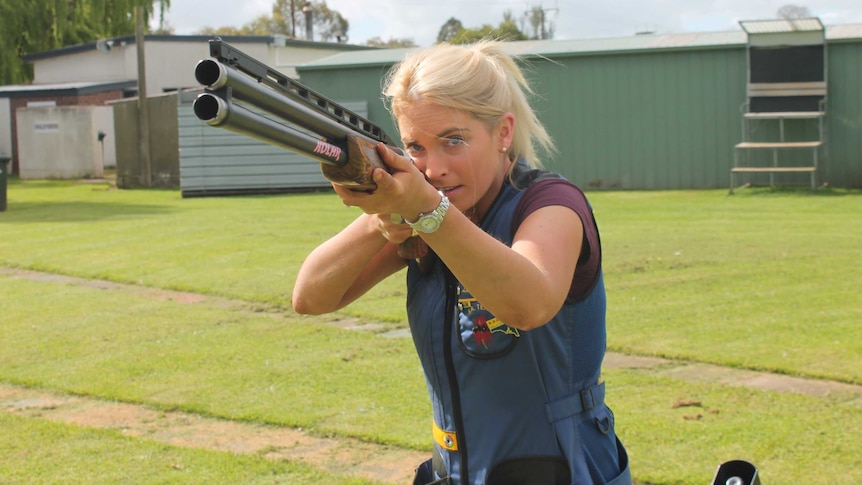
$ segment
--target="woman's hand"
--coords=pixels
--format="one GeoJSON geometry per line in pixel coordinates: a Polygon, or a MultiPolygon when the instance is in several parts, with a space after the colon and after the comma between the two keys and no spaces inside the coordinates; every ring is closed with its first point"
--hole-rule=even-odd
{"type": "Polygon", "coordinates": [[[421,212],[426,212],[440,201],[436,190],[413,164],[410,158],[397,153],[380,142],[376,148],[381,160],[389,170],[374,168],[371,174],[371,178],[377,186],[375,190],[370,192],[352,190],[347,186],[333,185],[335,191],[346,205],[358,207],[367,214],[380,215],[382,234],[392,233],[395,238],[389,240],[396,242],[404,232],[393,227],[401,224],[387,223],[385,219],[394,219],[399,221],[403,218],[409,220],[415,220],[421,212]]]}
{"type": "Polygon", "coordinates": [[[401,244],[413,235],[413,231],[411,227],[404,223],[400,215],[396,214],[377,214],[372,217],[376,222],[377,230],[390,242],[394,244],[401,244]]]}
{"type": "Polygon", "coordinates": [[[428,252],[427,246],[416,238],[412,238],[412,229],[406,224],[401,224],[401,214],[409,215],[403,208],[417,207],[411,217],[417,217],[422,208],[422,195],[439,198],[435,190],[408,158],[398,154],[380,143],[376,150],[389,171],[376,167],[371,175],[378,188],[372,192],[354,191],[345,186],[333,185],[335,191],[346,205],[359,207],[364,213],[343,230],[318,247],[308,256],[300,269],[294,288],[292,302],[297,313],[316,314],[333,312],[354,301],[388,276],[404,268],[406,259],[419,258],[428,252]]]}

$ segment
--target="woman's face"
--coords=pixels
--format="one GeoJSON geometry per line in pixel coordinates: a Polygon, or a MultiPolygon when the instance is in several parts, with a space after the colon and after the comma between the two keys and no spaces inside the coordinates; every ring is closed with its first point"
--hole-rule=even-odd
{"type": "Polygon", "coordinates": [[[426,103],[410,104],[398,117],[399,129],[404,147],[429,182],[448,197],[453,205],[475,221],[480,221],[493,202],[503,183],[511,164],[503,149],[510,146],[514,122],[513,115],[506,113],[497,125],[490,128],[483,122],[464,111],[426,103]]]}

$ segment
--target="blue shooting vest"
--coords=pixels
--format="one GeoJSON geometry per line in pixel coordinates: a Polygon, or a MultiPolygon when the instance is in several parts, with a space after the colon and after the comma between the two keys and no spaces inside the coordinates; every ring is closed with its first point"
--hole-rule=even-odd
{"type": "MultiPolygon", "coordinates": [[[[567,302],[550,322],[532,331],[521,331],[498,320],[459,283],[440,260],[424,273],[414,261],[409,262],[407,308],[412,336],[424,371],[433,409],[435,452],[445,469],[437,462],[435,479],[448,474],[453,484],[493,485],[495,478],[510,478],[523,472],[526,477],[546,464],[560,469],[572,484],[631,483],[625,450],[615,436],[613,412],[604,404],[604,383],[598,383],[606,344],[605,314],[606,302],[601,269],[590,291],[575,302],[567,302]]],[[[512,217],[524,192],[506,183],[480,227],[509,246],[512,242],[512,217]]],[[[561,483],[550,479],[516,483],[561,483]]]]}

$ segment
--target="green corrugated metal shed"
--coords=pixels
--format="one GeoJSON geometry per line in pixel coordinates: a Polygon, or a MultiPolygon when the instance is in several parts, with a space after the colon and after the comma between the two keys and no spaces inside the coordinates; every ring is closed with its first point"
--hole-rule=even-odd
{"type": "MultiPolygon", "coordinates": [[[[524,59],[537,96],[533,103],[558,145],[559,155],[543,161],[547,167],[558,171],[582,187],[598,189],[665,189],[722,188],[728,185],[734,145],[741,140],[741,106],[746,102],[746,35],[742,30],[730,32],[648,35],[603,39],[510,42],[504,48],[524,59]]],[[[858,88],[862,71],[862,25],[827,26],[829,97],[826,119],[828,130],[825,154],[818,179],[836,186],[862,187],[862,98],[858,88]]],[[[382,102],[381,87],[388,68],[406,55],[408,48],[342,53],[298,67],[302,82],[333,99],[367,100],[369,117],[397,139],[396,129],[382,102]]],[[[790,173],[779,183],[804,183],[806,179],[790,173]]]]}

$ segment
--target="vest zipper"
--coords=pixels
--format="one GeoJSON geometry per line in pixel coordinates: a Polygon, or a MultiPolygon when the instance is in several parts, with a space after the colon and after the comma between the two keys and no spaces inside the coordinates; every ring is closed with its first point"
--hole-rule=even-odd
{"type": "Polygon", "coordinates": [[[458,323],[453,314],[456,308],[457,290],[457,283],[453,274],[445,267],[446,283],[446,294],[444,310],[444,358],[447,376],[449,384],[453,408],[452,412],[458,441],[461,478],[461,485],[469,485],[468,456],[460,399],[460,395],[453,355],[452,343],[454,326],[458,323]]]}

